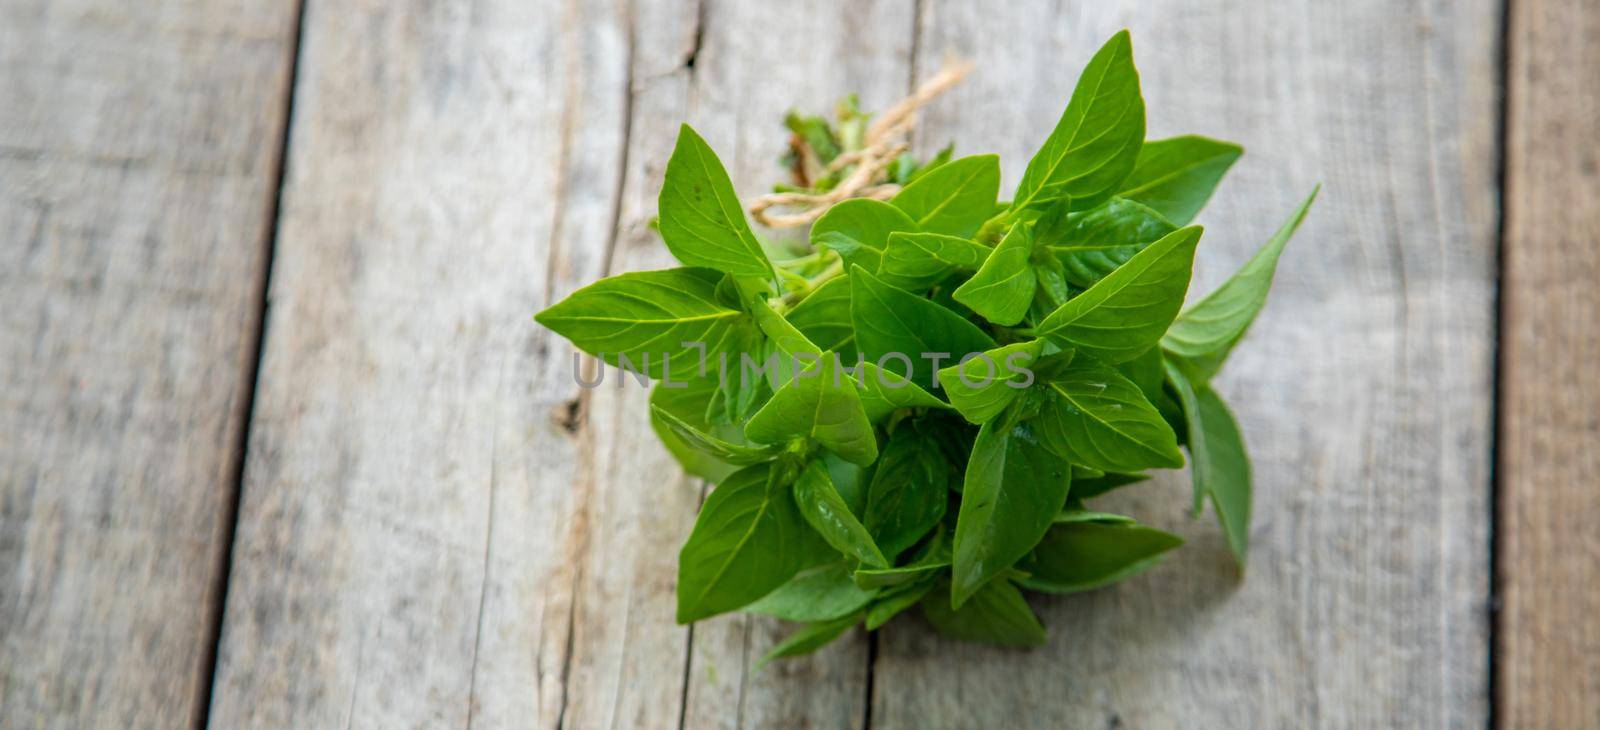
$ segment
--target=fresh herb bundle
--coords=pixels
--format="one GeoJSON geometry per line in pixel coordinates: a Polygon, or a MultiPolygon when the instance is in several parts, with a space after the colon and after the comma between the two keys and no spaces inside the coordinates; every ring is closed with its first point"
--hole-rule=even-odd
{"type": "MultiPolygon", "coordinates": [[[[1149,468],[1182,468],[1184,446],[1192,462],[1194,511],[1210,497],[1228,543],[1243,565],[1251,511],[1251,473],[1239,427],[1210,381],[1263,306],[1280,253],[1311,203],[1311,197],[1225,285],[1181,312],[1202,228],[1189,225],[1242,148],[1194,135],[1146,142],[1143,103],[1126,30],[1107,42],[1089,62],[1057,126],[1030,162],[1010,202],[997,202],[1001,174],[996,156],[896,158],[890,175],[904,186],[888,200],[855,197],[833,205],[811,226],[809,254],[776,258],[754,234],[717,155],[691,128],[683,126],[659,198],[659,233],[684,268],[622,274],[590,284],[536,318],[600,360],[656,379],[650,405],[655,431],[688,472],[716,482],[679,557],[677,620],[688,623],[738,608],[805,623],[770,656],[809,653],[862,621],[871,630],[915,605],[938,631],[957,638],[1011,645],[1039,645],[1046,636],[1020,589],[1062,594],[1099,587],[1136,573],[1182,542],[1178,537],[1085,505],[1108,491],[1146,479],[1149,468]]],[[[824,191],[850,170],[828,163],[857,145],[865,117],[850,103],[841,123],[790,116],[797,143],[787,161],[804,187],[824,191]]]]}

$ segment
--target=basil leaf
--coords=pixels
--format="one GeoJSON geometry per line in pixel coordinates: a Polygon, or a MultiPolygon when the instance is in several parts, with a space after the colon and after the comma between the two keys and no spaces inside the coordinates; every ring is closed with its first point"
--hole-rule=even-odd
{"type": "Polygon", "coordinates": [[[659,231],[669,250],[686,265],[708,267],[737,276],[770,278],[774,275],[771,265],[749,226],[728,174],[714,152],[694,130],[686,124],[681,126],[676,145],[667,165],[664,182],[659,198],[659,231]]]}
{"type": "Polygon", "coordinates": [[[877,271],[890,234],[896,232],[913,232],[918,230],[916,223],[898,208],[885,202],[868,198],[851,198],[835,204],[811,225],[810,240],[817,248],[837,252],[848,266],[860,266],[869,271],[877,271]]]}
{"type": "Polygon", "coordinates": [[[878,272],[880,279],[892,286],[910,291],[920,292],[947,278],[957,269],[976,271],[991,254],[991,248],[967,239],[932,233],[897,233],[890,234],[878,272]]]}
{"type": "Polygon", "coordinates": [[[852,313],[859,350],[869,359],[878,362],[884,371],[907,377],[915,384],[934,383],[935,366],[922,354],[931,352],[958,359],[970,352],[984,351],[994,347],[994,341],[979,328],[957,314],[931,301],[888,285],[858,266],[852,273],[852,313]]]}
{"type": "Polygon", "coordinates": [[[867,529],[875,538],[884,555],[891,559],[916,543],[943,519],[947,506],[951,468],[937,448],[915,429],[902,426],[891,435],[876,465],[868,496],[863,521],[867,529]]]}
{"type": "Polygon", "coordinates": [[[963,606],[953,607],[937,593],[932,593],[923,599],[921,606],[924,616],[939,633],[960,640],[989,642],[1009,646],[1038,646],[1046,642],[1046,632],[1016,586],[1004,580],[997,580],[981,586],[963,606]]]}
{"type": "Polygon", "coordinates": [[[717,386],[716,380],[708,378],[691,378],[683,388],[669,388],[660,383],[653,387],[650,399],[652,408],[651,425],[660,440],[688,474],[715,482],[736,471],[737,467],[714,458],[684,442],[654,411],[659,409],[673,415],[696,430],[729,443],[742,443],[744,439],[742,429],[724,424],[711,424],[705,415],[717,386]]]}
{"type": "Polygon", "coordinates": [[[783,473],[769,464],[757,464],[733,473],[711,491],[679,556],[676,618],[680,625],[742,607],[774,590],[801,570],[829,559],[832,551],[803,520],[787,485],[777,478],[783,473]]]}
{"type": "Polygon", "coordinates": [[[805,356],[809,359],[820,358],[823,354],[823,350],[813,343],[793,324],[771,307],[767,301],[763,300],[754,303],[750,311],[757,326],[782,355],[790,357],[805,356]]]}
{"type": "Polygon", "coordinates": [[[1242,569],[1247,559],[1252,502],[1252,472],[1243,438],[1235,418],[1218,395],[1203,383],[1197,385],[1182,363],[1167,363],[1168,380],[1179,395],[1189,435],[1188,447],[1193,460],[1191,475],[1194,487],[1194,511],[1198,515],[1204,495],[1210,496],[1230,548],[1242,569]]]}
{"type": "Polygon", "coordinates": [[[841,276],[827,281],[820,285],[788,312],[785,318],[809,340],[822,349],[837,352],[847,359],[854,359],[855,352],[854,335],[850,314],[851,296],[851,285],[847,277],[841,276]]]}
{"type": "MultiPolygon", "coordinates": [[[[841,362],[835,360],[840,379],[847,377],[855,381],[863,409],[869,422],[878,421],[896,409],[908,407],[948,407],[945,403],[903,378],[861,361],[857,353],[858,363],[851,373],[846,374],[841,362]]],[[[807,338],[792,321],[779,315],[763,302],[755,310],[755,318],[762,329],[792,362],[795,356],[823,357],[822,351],[807,338]]],[[[838,355],[827,352],[826,357],[834,360],[838,355]]]]}
{"type": "Polygon", "coordinates": [[[1038,278],[1030,262],[1033,249],[1032,224],[1023,223],[1013,226],[984,262],[975,275],[954,291],[953,298],[975,311],[991,322],[1003,326],[1012,326],[1021,321],[1032,302],[1038,278]]]}
{"type": "Polygon", "coordinates": [[[846,504],[852,514],[859,516],[864,513],[870,483],[874,470],[870,467],[865,467],[850,462],[827,450],[821,450],[816,457],[825,468],[836,491],[846,504]]]}
{"type": "MultiPolygon", "coordinates": [[[[768,361],[767,355],[772,352],[772,344],[762,339],[761,333],[757,330],[749,337],[741,337],[742,346],[729,346],[722,348],[728,356],[727,375],[718,377],[724,412],[723,422],[731,424],[744,423],[772,394],[772,387],[767,379],[753,373],[747,378],[743,358],[744,353],[754,353],[761,357],[763,363],[768,361]]],[[[782,366],[790,364],[780,357],[777,362],[782,366]]],[[[772,382],[779,382],[774,372],[772,382]]]]}
{"type": "Polygon", "coordinates": [[[659,406],[651,405],[652,417],[657,419],[684,444],[724,464],[745,465],[771,460],[780,449],[774,446],[755,446],[735,444],[704,432],[659,406]]]}
{"type": "Polygon", "coordinates": [[[1028,368],[1039,356],[1046,341],[1032,340],[1004,346],[981,353],[962,363],[941,369],[938,374],[939,381],[954,407],[970,422],[980,424],[997,417],[1033,383],[1034,375],[1028,368]]]}
{"type": "Polygon", "coordinates": [[[1139,356],[1115,366],[1117,370],[1137,385],[1140,391],[1153,406],[1160,400],[1167,397],[1164,389],[1165,377],[1163,354],[1161,348],[1151,348],[1139,356]]]}
{"type": "Polygon", "coordinates": [[[722,275],[701,267],[627,273],[601,280],[574,292],[568,298],[534,316],[536,321],[573,342],[575,346],[613,366],[635,368],[655,379],[661,379],[670,363],[671,376],[681,380],[697,374],[702,366],[700,350],[684,343],[704,343],[708,362],[714,362],[716,353],[727,351],[731,342],[746,343],[755,328],[747,315],[719,301],[715,291],[722,275]]]}
{"type": "Polygon", "coordinates": [[[1030,162],[1015,194],[1011,209],[1020,211],[1030,207],[1038,207],[1064,198],[1071,200],[1075,209],[1089,208],[1110,195],[1134,168],[1144,136],[1145,119],[1138,74],[1133,64],[1131,40],[1126,29],[1113,36],[1088,62],[1056,127],[1030,162]]]}
{"type": "Polygon", "coordinates": [[[946,409],[950,406],[911,381],[895,373],[878,367],[869,362],[862,362],[857,366],[862,369],[856,379],[860,393],[861,402],[869,420],[877,423],[892,412],[902,408],[933,408],[946,409]]]}
{"type": "Polygon", "coordinates": [[[862,619],[861,615],[853,615],[830,621],[812,624],[808,624],[786,638],[766,654],[756,665],[757,671],[776,658],[797,656],[811,653],[836,639],[862,619]]]}
{"type": "Polygon", "coordinates": [[[951,605],[957,609],[986,583],[1009,568],[1038,542],[1066,501],[1070,480],[1070,465],[1042,446],[1029,424],[1019,424],[1014,414],[981,425],[967,466],[954,539],[951,605]]]}
{"type": "Polygon", "coordinates": [[[1132,518],[1116,514],[1071,507],[1070,503],[1067,508],[1056,515],[1053,521],[1056,525],[1084,522],[1131,524],[1136,521],[1132,518]]]}
{"type": "Polygon", "coordinates": [[[1149,480],[1149,474],[1108,473],[1103,476],[1084,479],[1075,479],[1072,486],[1072,498],[1077,499],[1088,499],[1102,495],[1117,488],[1149,480]]]}
{"type": "Polygon", "coordinates": [[[1039,413],[1031,422],[1041,441],[1062,458],[1074,463],[1109,472],[1136,471],[1151,467],[1180,468],[1184,462],[1176,443],[1176,436],[1157,410],[1147,401],[1137,386],[1111,367],[1088,357],[1078,357],[1047,382],[1039,413]]]}
{"type": "Polygon", "coordinates": [[[1054,526],[1025,561],[1023,567],[1030,574],[1020,582],[1026,588],[1053,593],[1069,593],[1101,587],[1135,574],[1154,564],[1162,554],[1181,545],[1184,541],[1177,536],[1151,528],[1132,524],[1110,524],[1094,521],[1074,521],[1054,526]]]}
{"type": "Polygon", "coordinates": [[[747,611],[792,621],[807,622],[832,620],[856,613],[865,608],[877,593],[877,589],[865,590],[858,587],[845,561],[838,561],[803,571],[767,595],[747,607],[747,611]]]}
{"type": "Polygon", "coordinates": [[[1211,196],[1222,177],[1243,153],[1243,148],[1235,144],[1195,135],[1187,135],[1155,141],[1146,141],[1143,145],[1132,173],[1123,181],[1118,195],[1148,205],[1177,225],[1186,225],[1196,216],[1211,196]]]}
{"type": "Polygon", "coordinates": [[[1170,234],[1136,254],[1124,264],[1050,314],[1035,328],[1036,334],[1049,338],[1064,348],[1073,348],[1114,363],[1133,359],[1158,342],[1177,314],[1189,283],[1195,248],[1201,233],[1200,227],[1188,227],[1170,234]]]}
{"type": "Polygon", "coordinates": [[[753,442],[777,443],[796,437],[807,437],[852,462],[863,465],[870,464],[877,457],[876,439],[855,387],[839,372],[838,363],[831,353],[827,353],[798,372],[791,382],[783,385],[762,408],[751,417],[745,427],[746,436],[753,442]]]}
{"type": "Polygon", "coordinates": [[[934,580],[925,580],[919,583],[905,585],[880,595],[869,607],[866,614],[866,628],[870,631],[878,629],[894,616],[915,605],[931,592],[935,585],[934,580]]]}
{"type": "Polygon", "coordinates": [[[1175,231],[1177,227],[1152,210],[1136,202],[1120,198],[1114,198],[1093,209],[1054,217],[1048,216],[1040,221],[1036,229],[1036,238],[1061,265],[1063,275],[1067,282],[1080,289],[1088,288],[1125,263],[1145,247],[1175,231]]]}
{"type": "Polygon", "coordinates": [[[1206,378],[1215,374],[1231,350],[1244,335],[1264,305],[1283,248],[1303,220],[1318,192],[1320,185],[1305,200],[1262,248],[1224,284],[1179,315],[1162,339],[1164,349],[1191,359],[1206,378]]]}
{"type": "Polygon", "coordinates": [[[794,485],[795,499],[804,518],[835,549],[866,564],[874,566],[888,566],[888,562],[873,540],[872,536],[851,511],[849,506],[835,488],[826,469],[819,462],[813,461],[806,465],[794,485]]]}
{"type": "Polygon", "coordinates": [[[855,583],[862,588],[873,588],[903,585],[923,579],[950,568],[951,564],[947,556],[945,560],[930,562],[920,562],[901,567],[877,569],[859,569],[854,574],[855,583]]]}
{"type": "Polygon", "coordinates": [[[965,157],[941,165],[909,184],[891,199],[890,203],[905,212],[921,230],[961,237],[971,237],[991,215],[997,198],[1001,176],[998,156],[990,154],[965,157]]]}

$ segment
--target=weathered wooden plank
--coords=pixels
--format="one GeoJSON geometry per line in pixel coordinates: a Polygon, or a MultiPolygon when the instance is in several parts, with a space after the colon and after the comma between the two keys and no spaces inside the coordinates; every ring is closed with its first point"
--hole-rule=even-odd
{"type": "Polygon", "coordinates": [[[954,137],[971,149],[1000,151],[1011,182],[1060,113],[1077,70],[1099,43],[1120,27],[1131,26],[1155,136],[1193,131],[1240,141],[1250,150],[1200,221],[1208,225],[1195,290],[1209,291],[1261,243],[1317,180],[1328,186],[1282,263],[1272,301],[1218,386],[1238,411],[1256,463],[1256,514],[1249,579],[1238,584],[1213,518],[1186,519],[1187,478],[1163,478],[1107,503],[1189,538],[1189,544],[1153,572],[1110,590],[1034,601],[1053,633],[1048,647],[1032,652],[1001,651],[942,641],[919,624],[891,626],[881,634],[874,684],[875,727],[968,727],[999,718],[1011,727],[1239,727],[1482,726],[1487,714],[1488,504],[1495,220],[1496,6],[1484,0],[1459,3],[1084,3],[1062,13],[1054,3],[1018,2],[1001,9],[931,0],[922,7],[919,69],[925,76],[947,48],[975,57],[979,71],[930,113],[920,143],[930,147],[954,137]]]}
{"type": "Polygon", "coordinates": [[[626,131],[627,17],[622,3],[310,3],[304,16],[303,48],[259,388],[251,431],[212,715],[219,727],[446,726],[523,723],[555,726],[563,711],[572,631],[574,567],[588,541],[599,448],[566,429],[583,405],[571,404],[570,351],[534,326],[530,314],[604,270],[626,131]]]}
{"type": "Polygon", "coordinates": [[[1600,8],[1577,0],[1520,0],[1512,2],[1508,38],[1505,227],[1503,288],[1498,580],[1502,604],[1497,659],[1497,717],[1506,727],[1531,728],[1600,726],[1600,554],[1600,419],[1600,247],[1600,75],[1600,8]]]}
{"type": "Polygon", "coordinates": [[[246,415],[292,50],[295,5],[224,0],[153,4],[93,0],[59,2],[0,0],[0,327],[0,727],[184,727],[203,714],[241,433],[246,415]]]}

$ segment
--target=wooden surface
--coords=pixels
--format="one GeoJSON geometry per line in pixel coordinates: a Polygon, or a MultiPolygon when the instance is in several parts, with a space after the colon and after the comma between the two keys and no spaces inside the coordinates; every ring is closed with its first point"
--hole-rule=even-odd
{"type": "Polygon", "coordinates": [[[435,727],[966,727],[999,719],[1014,727],[1477,726],[1586,726],[1600,719],[1596,517],[1597,307],[1597,16],[1579,0],[1512,1],[1509,69],[1501,68],[1502,7],[1497,2],[1053,3],[1029,0],[980,11],[953,0],[768,4],[608,0],[346,3],[307,1],[296,59],[294,6],[220,1],[156,7],[0,2],[0,403],[0,726],[435,727]],[[676,555],[703,493],[654,442],[640,387],[579,389],[570,345],[531,322],[531,314],[604,274],[671,265],[648,222],[679,121],[690,121],[722,155],[742,196],[757,194],[777,176],[784,110],[826,111],[847,90],[882,109],[956,53],[978,62],[969,80],[926,112],[916,146],[1002,153],[1008,187],[1057,116],[1091,50],[1118,28],[1131,27],[1154,136],[1193,132],[1239,141],[1249,150],[1208,209],[1195,291],[1209,290],[1250,254],[1319,180],[1324,193],[1282,262],[1271,303],[1218,386],[1235,405],[1256,462],[1257,502],[1250,575],[1240,583],[1212,519],[1188,520],[1187,476],[1174,475],[1118,496],[1115,505],[1191,540],[1153,572],[1106,591],[1034,601],[1052,633],[1048,647],[1023,653],[945,642],[914,618],[754,674],[753,664],[789,627],[740,615],[680,628],[672,623],[676,555]],[[1491,622],[1490,537],[1496,452],[1499,456],[1501,618],[1491,622]],[[1503,152],[1507,209],[1504,290],[1496,291],[1503,152]],[[270,218],[291,95],[281,210],[270,218]],[[259,298],[269,235],[275,236],[266,311],[259,298]],[[1501,129],[1501,73],[1509,75],[1509,125],[1501,129]],[[1493,441],[1499,339],[1501,442],[1493,441]],[[234,488],[242,490],[230,549],[227,525],[234,488]],[[252,403],[257,321],[265,319],[252,403]]]}
{"type": "Polygon", "coordinates": [[[108,0],[0,0],[0,728],[190,727],[204,715],[239,455],[255,361],[260,302],[292,52],[293,6],[235,0],[149,5],[108,0]]]}
{"type": "Polygon", "coordinates": [[[1502,331],[1502,361],[1498,585],[1503,607],[1497,644],[1498,716],[1507,727],[1600,727],[1600,360],[1600,138],[1600,15],[1590,3],[1517,0],[1512,7],[1507,77],[1508,95],[1502,331]]]}

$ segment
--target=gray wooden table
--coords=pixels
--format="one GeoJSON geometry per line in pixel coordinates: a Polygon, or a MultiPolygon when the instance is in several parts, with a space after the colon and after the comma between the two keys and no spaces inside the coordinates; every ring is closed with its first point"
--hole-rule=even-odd
{"type": "Polygon", "coordinates": [[[0,0],[0,727],[884,727],[1529,727],[1600,726],[1600,200],[1600,7],[1586,0],[973,3],[921,0],[768,3],[478,0],[471,2],[0,0]],[[1239,141],[1249,149],[1201,221],[1209,227],[1195,289],[1208,290],[1253,250],[1316,181],[1324,195],[1283,261],[1270,305],[1223,380],[1258,461],[1251,573],[1238,582],[1213,524],[1187,520],[1182,476],[1165,478],[1116,505],[1191,541],[1157,570],[1108,590],[1035,602],[1053,632],[1048,647],[1026,653],[953,643],[908,620],[753,675],[752,664],[786,629],[773,620],[725,616],[684,629],[672,623],[675,557],[702,492],[653,441],[640,388],[581,391],[570,378],[571,347],[533,323],[530,314],[603,274],[670,265],[647,223],[678,122],[691,121],[722,154],[745,196],[774,180],[785,109],[823,110],[852,89],[869,109],[891,104],[952,54],[975,60],[977,72],[925,112],[914,146],[1002,153],[1009,187],[1060,111],[1080,67],[1101,39],[1130,26],[1155,136],[1193,131],[1239,141]]]}

